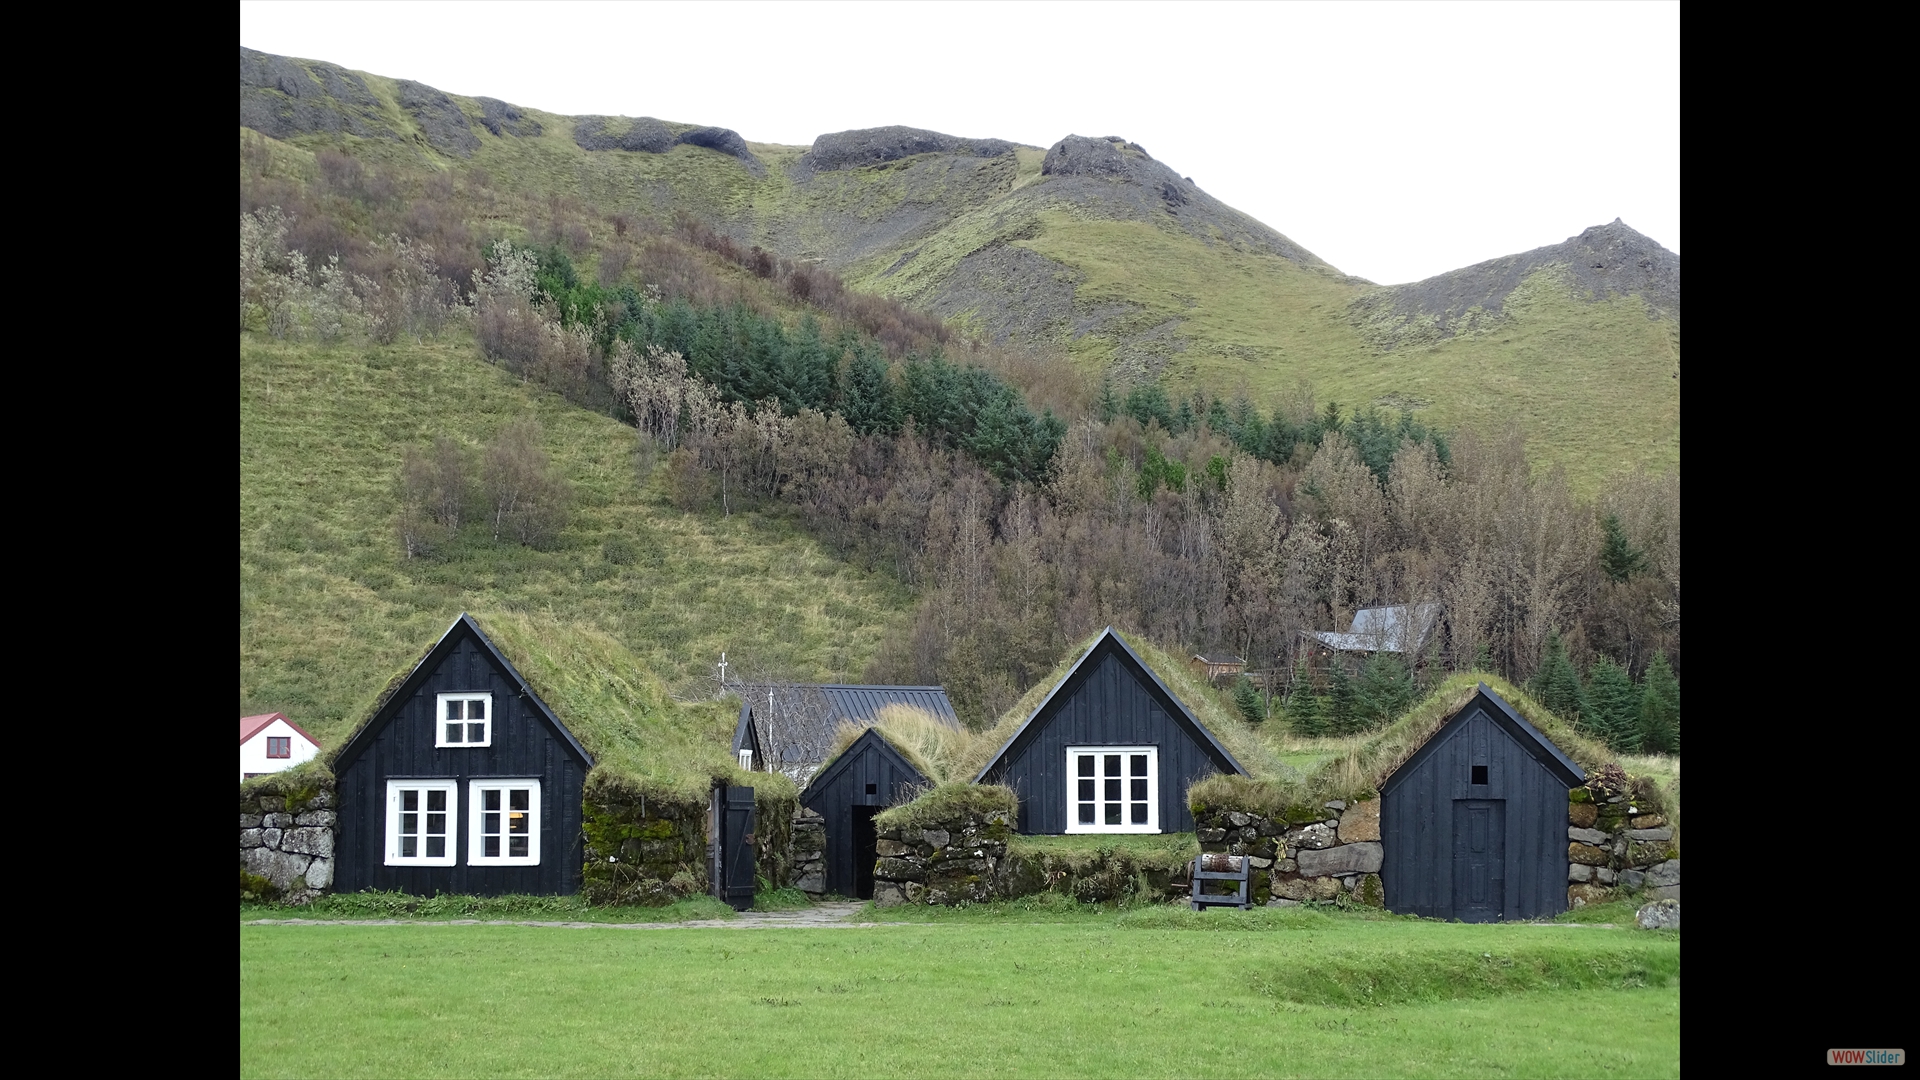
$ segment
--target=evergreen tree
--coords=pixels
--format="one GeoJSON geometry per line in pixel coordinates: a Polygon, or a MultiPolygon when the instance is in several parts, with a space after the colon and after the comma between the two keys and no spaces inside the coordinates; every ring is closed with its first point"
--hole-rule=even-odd
{"type": "Polygon", "coordinates": [[[1381,726],[1397,718],[1411,706],[1415,697],[1412,673],[1398,653],[1382,651],[1372,654],[1363,666],[1354,687],[1356,726],[1363,730],[1381,726]]]}
{"type": "Polygon", "coordinates": [[[1233,693],[1234,703],[1249,723],[1258,724],[1264,721],[1265,714],[1260,696],[1251,679],[1243,674],[1237,679],[1233,693]]]}
{"type": "Polygon", "coordinates": [[[1603,545],[1601,555],[1601,564],[1603,571],[1610,580],[1616,583],[1625,583],[1633,574],[1647,569],[1645,555],[1630,544],[1616,514],[1608,514],[1603,523],[1603,545]]]}
{"type": "Polygon", "coordinates": [[[1356,697],[1352,679],[1347,673],[1340,659],[1335,656],[1329,670],[1329,686],[1324,707],[1327,728],[1331,733],[1345,735],[1357,731],[1359,722],[1356,709],[1356,697]]]}
{"type": "Polygon", "coordinates": [[[1549,634],[1547,654],[1530,687],[1533,697],[1562,719],[1590,734],[1594,733],[1588,718],[1591,714],[1577,673],[1566,655],[1564,645],[1557,632],[1549,634]]]}
{"type": "Polygon", "coordinates": [[[1318,736],[1326,734],[1327,726],[1323,699],[1313,686],[1305,662],[1299,662],[1294,667],[1285,704],[1285,713],[1295,734],[1306,736],[1318,736]]]}
{"type": "Polygon", "coordinates": [[[877,346],[855,347],[849,365],[839,410],[852,429],[862,435],[891,435],[898,432],[902,421],[900,404],[889,379],[886,361],[877,346]]]}
{"type": "Polygon", "coordinates": [[[1110,423],[1120,415],[1121,403],[1115,392],[1110,378],[1104,378],[1101,385],[1099,396],[1096,403],[1096,412],[1102,423],[1110,423]]]}
{"type": "Polygon", "coordinates": [[[1608,657],[1601,656],[1590,671],[1586,694],[1592,713],[1591,726],[1616,753],[1635,753],[1641,745],[1640,716],[1640,689],[1634,685],[1628,672],[1608,657]]]}
{"type": "Polygon", "coordinates": [[[1678,753],[1680,748],[1680,689],[1664,654],[1657,651],[1642,686],[1639,716],[1641,750],[1651,753],[1678,753]]]}

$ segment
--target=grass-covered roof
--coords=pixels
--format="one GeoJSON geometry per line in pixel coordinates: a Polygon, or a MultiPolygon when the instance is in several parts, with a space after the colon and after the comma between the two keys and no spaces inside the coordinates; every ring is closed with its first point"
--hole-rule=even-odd
{"type": "MultiPolygon", "coordinates": [[[[616,784],[654,797],[702,800],[713,783],[790,787],[790,780],[764,773],[742,774],[728,749],[738,706],[723,702],[686,703],[672,699],[662,682],[616,639],[601,631],[526,612],[473,612],[472,619],[595,760],[593,781],[616,784]]],[[[356,736],[417,667],[418,661],[393,675],[364,708],[356,736]]],[[[328,755],[330,765],[339,749],[328,755]]]]}

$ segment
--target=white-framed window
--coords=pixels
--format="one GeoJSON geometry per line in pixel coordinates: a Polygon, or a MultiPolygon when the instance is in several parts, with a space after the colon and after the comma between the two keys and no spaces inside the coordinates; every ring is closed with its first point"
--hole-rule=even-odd
{"type": "Polygon", "coordinates": [[[752,771],[753,765],[753,751],[749,748],[744,748],[738,751],[738,764],[740,769],[744,771],[752,771]]]}
{"type": "Polygon", "coordinates": [[[387,787],[386,865],[423,865],[450,866],[456,863],[458,800],[457,782],[452,780],[389,780],[387,787]]]}
{"type": "Polygon", "coordinates": [[[436,747],[489,746],[491,741],[492,693],[449,693],[436,695],[436,747]]]}
{"type": "Polygon", "coordinates": [[[537,865],[540,860],[540,782],[535,779],[487,779],[469,781],[469,865],[537,865]]]}
{"type": "Polygon", "coordinates": [[[1068,747],[1067,752],[1067,833],[1135,833],[1160,831],[1157,748],[1136,746],[1068,747]]]}

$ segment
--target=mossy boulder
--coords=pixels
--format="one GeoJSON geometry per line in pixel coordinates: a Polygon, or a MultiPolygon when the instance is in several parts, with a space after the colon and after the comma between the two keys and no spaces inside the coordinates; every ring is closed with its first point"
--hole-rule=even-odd
{"type": "Polygon", "coordinates": [[[1384,908],[1384,886],[1378,873],[1369,873],[1360,878],[1352,891],[1354,901],[1363,905],[1376,908],[1384,908]]]}
{"type": "Polygon", "coordinates": [[[1569,822],[1572,827],[1585,829],[1592,828],[1599,818],[1599,810],[1592,802],[1575,802],[1569,806],[1569,822]]]}

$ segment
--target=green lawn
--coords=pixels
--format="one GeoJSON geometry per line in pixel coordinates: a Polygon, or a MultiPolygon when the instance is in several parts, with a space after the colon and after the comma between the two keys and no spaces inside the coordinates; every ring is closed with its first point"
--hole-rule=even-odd
{"type": "Polygon", "coordinates": [[[923,1076],[1330,1076],[1678,1076],[1678,934],[1554,925],[1467,926],[1289,910],[1189,913],[1170,908],[1116,914],[1089,910],[1060,923],[964,920],[862,929],[556,929],[474,926],[241,926],[241,1072],[243,1076],[923,1076]]]}

